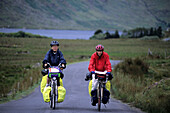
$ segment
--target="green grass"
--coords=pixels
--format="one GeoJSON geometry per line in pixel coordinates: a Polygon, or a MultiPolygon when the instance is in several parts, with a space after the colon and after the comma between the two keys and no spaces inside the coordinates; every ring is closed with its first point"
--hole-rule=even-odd
{"type": "MultiPolygon", "coordinates": [[[[101,44],[105,46],[105,51],[110,55],[110,59],[115,60],[120,59],[122,60],[126,58],[134,58],[138,57],[146,60],[147,63],[149,63],[149,73],[145,74],[146,80],[141,82],[140,80],[135,81],[127,76],[124,77],[123,75],[119,74],[115,78],[112,84],[115,96],[115,97],[123,100],[127,102],[135,103],[136,106],[142,108],[143,110],[147,110],[151,109],[150,111],[155,109],[154,104],[152,108],[138,97],[143,97],[142,93],[144,90],[146,88],[157,81],[169,77],[169,71],[170,63],[169,65],[170,60],[165,58],[165,51],[168,52],[166,56],[170,56],[170,42],[165,42],[158,40],[149,40],[127,39],[120,39],[98,40],[73,40],[59,39],[60,49],[63,53],[67,63],[71,63],[89,60],[90,56],[95,52],[95,47],[97,44],[101,44]],[[161,59],[157,59],[154,57],[147,57],[148,47],[152,51],[154,55],[159,55],[161,59]],[[145,106],[145,104],[148,105],[148,107],[145,106]]],[[[41,67],[33,68],[32,66],[38,63],[42,64],[41,63],[46,53],[50,48],[50,42],[55,39],[30,38],[0,38],[0,88],[1,86],[0,95],[0,102],[14,98],[18,92],[23,92],[31,87],[35,84],[38,83],[42,76],[40,72],[42,68],[41,67]],[[23,84],[19,86],[18,84],[23,84]]],[[[153,88],[154,91],[147,91],[147,95],[153,95],[153,93],[157,94],[157,92],[166,90],[169,91],[168,87],[164,87],[166,88],[157,90],[157,88],[153,88]]],[[[165,94],[158,94],[165,96],[170,94],[166,91],[165,94]]],[[[148,96],[144,96],[147,101],[148,96]]],[[[156,99],[161,96],[155,96],[156,99]]]]}
{"type": "Polygon", "coordinates": [[[12,100],[17,100],[22,98],[33,92],[35,89],[36,88],[39,86],[40,82],[39,80],[39,82],[30,87],[26,90],[16,92],[15,94],[8,95],[8,97],[4,97],[0,98],[0,104],[8,102],[12,100]]]}
{"type": "Polygon", "coordinates": [[[114,73],[115,77],[112,81],[112,88],[114,96],[115,97],[124,101],[130,103],[134,106],[141,108],[141,109],[150,113],[169,113],[170,89],[170,71],[169,73],[170,67],[170,59],[160,58],[141,57],[146,60],[142,61],[141,59],[139,62],[139,58],[131,59],[127,59],[125,60],[121,63],[116,66],[115,67],[114,73]],[[143,71],[143,69],[146,70],[147,68],[147,71],[143,71]],[[147,65],[149,65],[149,69],[148,67],[147,65]]]}

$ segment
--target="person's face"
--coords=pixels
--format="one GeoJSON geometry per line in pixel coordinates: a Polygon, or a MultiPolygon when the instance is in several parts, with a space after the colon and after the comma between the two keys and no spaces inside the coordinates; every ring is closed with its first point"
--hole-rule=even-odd
{"type": "Polygon", "coordinates": [[[96,51],[99,56],[101,56],[103,52],[104,51],[96,51]]]}
{"type": "Polygon", "coordinates": [[[55,46],[52,46],[52,50],[55,51],[57,51],[59,47],[57,45],[53,45],[55,46]]]}

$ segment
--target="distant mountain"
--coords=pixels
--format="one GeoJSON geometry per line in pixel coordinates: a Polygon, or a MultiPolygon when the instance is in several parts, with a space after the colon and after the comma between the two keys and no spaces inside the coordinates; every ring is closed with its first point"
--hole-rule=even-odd
{"type": "Polygon", "coordinates": [[[170,25],[170,0],[0,0],[0,27],[21,28],[45,29],[65,29],[88,30],[97,30],[95,29],[112,30],[117,29],[119,30],[136,28],[137,27],[155,27],[160,26],[165,27],[169,24],[170,25]]]}

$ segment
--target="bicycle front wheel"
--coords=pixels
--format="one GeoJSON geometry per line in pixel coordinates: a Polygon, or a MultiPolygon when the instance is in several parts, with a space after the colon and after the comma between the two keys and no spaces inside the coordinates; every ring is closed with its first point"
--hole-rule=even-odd
{"type": "Polygon", "coordinates": [[[98,111],[102,110],[101,109],[101,84],[99,82],[98,95],[98,111]]]}
{"type": "Polygon", "coordinates": [[[53,88],[52,101],[52,108],[55,109],[56,97],[55,90],[56,92],[56,85],[57,84],[53,83],[53,88]]]}

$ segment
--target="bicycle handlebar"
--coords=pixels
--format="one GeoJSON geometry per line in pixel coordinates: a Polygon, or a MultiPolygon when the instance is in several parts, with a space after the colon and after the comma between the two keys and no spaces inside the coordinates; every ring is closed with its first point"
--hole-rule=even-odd
{"type": "MultiPolygon", "coordinates": [[[[65,69],[66,68],[66,64],[60,63],[59,63],[58,67],[61,68],[65,69]]],[[[45,69],[49,68],[50,66],[51,68],[51,64],[47,62],[47,66],[44,66],[45,69]]]]}
{"type": "Polygon", "coordinates": [[[95,73],[94,74],[90,73],[87,73],[86,76],[85,81],[87,81],[95,78],[96,79],[97,78],[96,75],[97,74],[101,75],[99,74],[103,75],[107,75],[106,76],[107,79],[108,77],[107,71],[101,72],[103,71],[95,71],[95,73]]]}
{"type": "Polygon", "coordinates": [[[101,72],[103,71],[95,71],[96,74],[106,74],[107,72],[108,71],[101,72]]]}

